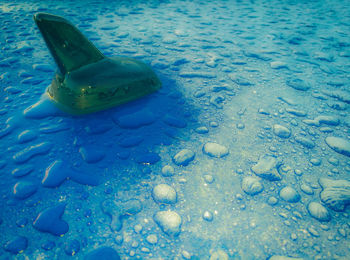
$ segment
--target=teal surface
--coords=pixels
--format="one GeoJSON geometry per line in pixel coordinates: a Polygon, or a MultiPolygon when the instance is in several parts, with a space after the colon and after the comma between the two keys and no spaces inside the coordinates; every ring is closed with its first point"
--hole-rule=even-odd
{"type": "Polygon", "coordinates": [[[0,1],[0,8],[0,88],[0,235],[0,259],[209,259],[349,259],[350,159],[350,91],[349,87],[350,63],[350,7],[347,1],[127,1],[107,2],[98,1],[0,1]],[[106,57],[122,56],[145,62],[159,77],[163,87],[158,92],[115,108],[84,116],[71,116],[61,110],[44,93],[58,69],[32,19],[36,12],[52,13],[66,18],[79,28],[106,57]]]}

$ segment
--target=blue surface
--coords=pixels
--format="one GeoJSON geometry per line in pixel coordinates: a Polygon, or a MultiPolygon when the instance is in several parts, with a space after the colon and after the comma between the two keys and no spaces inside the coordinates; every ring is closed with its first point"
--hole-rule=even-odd
{"type": "Polygon", "coordinates": [[[350,81],[350,2],[337,0],[303,1],[122,1],[108,2],[98,1],[0,1],[0,85],[0,177],[0,259],[114,259],[248,259],[282,259],[275,256],[309,259],[347,259],[350,254],[349,242],[350,186],[350,81]],[[35,12],[48,12],[65,17],[78,27],[105,55],[134,57],[151,65],[164,85],[157,93],[119,107],[86,116],[74,117],[61,112],[44,94],[54,75],[56,67],[32,18],[35,12]],[[163,184],[154,197],[168,198],[169,186],[176,190],[176,203],[164,204],[155,201],[151,191],[159,184],[163,184]]]}

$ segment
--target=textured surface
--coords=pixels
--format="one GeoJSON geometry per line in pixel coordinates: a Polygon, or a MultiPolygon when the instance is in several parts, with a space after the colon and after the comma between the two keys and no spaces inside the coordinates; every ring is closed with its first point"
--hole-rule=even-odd
{"type": "Polygon", "coordinates": [[[295,259],[334,259],[349,256],[349,198],[350,164],[348,154],[350,130],[350,82],[350,7],[347,1],[228,1],[124,1],[106,2],[98,0],[83,4],[79,1],[0,1],[0,84],[0,177],[0,258],[57,259],[81,259],[103,255],[124,259],[295,259]],[[144,61],[158,74],[164,86],[160,91],[137,101],[99,113],[81,117],[72,117],[63,113],[42,95],[52,79],[56,67],[31,17],[35,12],[48,12],[63,16],[71,21],[107,56],[125,56],[144,61]],[[164,191],[153,194],[156,185],[168,185],[163,199],[164,191]],[[169,187],[173,188],[170,203],[168,199],[169,187]],[[207,143],[216,144],[202,149],[207,143]]]}

